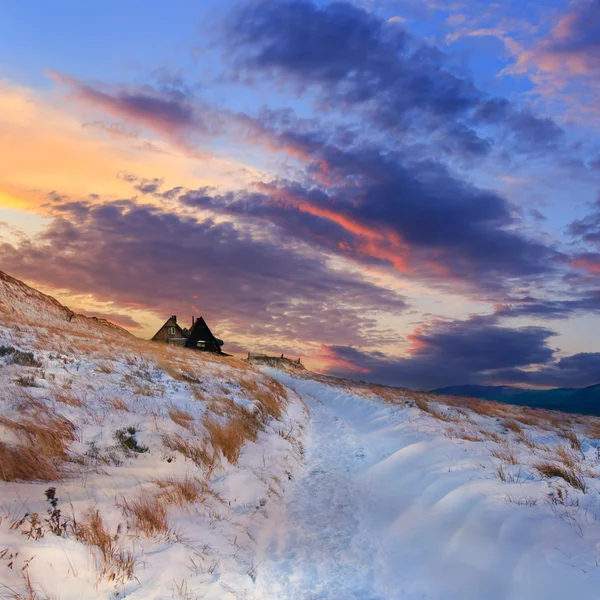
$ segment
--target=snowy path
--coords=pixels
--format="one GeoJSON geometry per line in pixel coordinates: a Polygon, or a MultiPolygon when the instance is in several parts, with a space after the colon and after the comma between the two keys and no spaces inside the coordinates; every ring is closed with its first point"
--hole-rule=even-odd
{"type": "Polygon", "coordinates": [[[295,524],[293,529],[284,532],[283,538],[273,538],[268,549],[268,560],[262,564],[263,570],[273,574],[264,587],[264,598],[322,599],[326,598],[378,600],[382,597],[372,592],[372,563],[377,550],[372,539],[365,537],[359,518],[367,508],[359,505],[367,493],[363,483],[357,476],[364,468],[364,450],[358,442],[356,432],[345,422],[337,417],[331,409],[316,399],[304,396],[311,410],[312,436],[307,457],[307,471],[296,485],[293,499],[285,506],[287,522],[295,524]]]}
{"type": "Polygon", "coordinates": [[[499,498],[497,481],[474,463],[482,458],[473,452],[474,444],[460,444],[438,435],[424,434],[419,416],[414,420],[390,405],[363,400],[336,388],[272,371],[268,372],[299,392],[311,411],[312,431],[306,435],[306,465],[281,507],[271,509],[270,528],[263,531],[259,539],[258,571],[255,598],[269,600],[510,600],[561,599],[577,596],[578,600],[596,599],[600,581],[600,569],[590,562],[597,553],[593,540],[584,543],[568,524],[549,517],[546,507],[509,506],[499,498]]]}

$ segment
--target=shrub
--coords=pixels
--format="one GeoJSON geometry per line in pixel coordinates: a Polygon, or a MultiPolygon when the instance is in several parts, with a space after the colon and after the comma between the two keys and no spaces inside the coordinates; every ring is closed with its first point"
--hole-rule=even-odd
{"type": "Polygon", "coordinates": [[[27,352],[19,350],[11,346],[0,346],[0,357],[9,356],[8,364],[15,364],[28,367],[41,367],[41,363],[37,360],[32,352],[27,352]]]}
{"type": "Polygon", "coordinates": [[[149,449],[147,446],[139,445],[135,437],[137,432],[136,427],[127,427],[129,428],[117,430],[114,435],[115,438],[119,446],[124,453],[127,454],[131,451],[137,453],[146,453],[149,449]]]}
{"type": "Polygon", "coordinates": [[[23,387],[38,387],[33,376],[29,375],[25,375],[23,376],[19,376],[14,382],[23,387]]]}

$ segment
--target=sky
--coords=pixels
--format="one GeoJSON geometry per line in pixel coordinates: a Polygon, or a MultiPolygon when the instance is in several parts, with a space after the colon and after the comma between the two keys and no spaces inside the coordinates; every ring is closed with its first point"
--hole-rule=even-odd
{"type": "Polygon", "coordinates": [[[420,389],[466,384],[579,387],[600,383],[600,0],[489,1],[475,0],[361,0],[331,3],[323,0],[84,2],[73,0],[18,2],[3,2],[0,24],[0,269],[53,296],[79,312],[108,319],[148,338],[174,313],[183,325],[202,314],[229,352],[285,353],[324,373],[420,389]]]}

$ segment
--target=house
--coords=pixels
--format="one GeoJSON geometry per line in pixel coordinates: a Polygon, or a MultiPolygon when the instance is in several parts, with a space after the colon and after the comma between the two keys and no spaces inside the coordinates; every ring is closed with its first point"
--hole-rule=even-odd
{"type": "Polygon", "coordinates": [[[172,315],[152,338],[152,340],[176,345],[208,352],[223,354],[221,348],[225,342],[215,337],[202,317],[196,319],[192,316],[192,321],[190,329],[182,328],[177,321],[176,315],[172,315]]]}
{"type": "Polygon", "coordinates": [[[184,347],[222,354],[221,346],[223,346],[224,342],[213,335],[210,329],[202,317],[201,317],[196,320],[192,316],[192,326],[188,333],[187,339],[184,347]]]}
{"type": "Polygon", "coordinates": [[[187,329],[183,329],[177,322],[177,315],[172,315],[151,339],[155,341],[163,342],[183,346],[187,340],[187,329]]]}

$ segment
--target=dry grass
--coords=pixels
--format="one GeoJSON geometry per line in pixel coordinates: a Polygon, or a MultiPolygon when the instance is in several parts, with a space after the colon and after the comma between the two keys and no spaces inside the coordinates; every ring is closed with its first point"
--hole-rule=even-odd
{"type": "Polygon", "coordinates": [[[538,499],[534,497],[530,497],[522,496],[517,498],[509,494],[509,495],[505,496],[505,502],[521,506],[528,506],[532,507],[538,505],[538,499]]]}
{"type": "Polygon", "coordinates": [[[587,491],[587,487],[584,478],[574,469],[551,462],[536,462],[533,466],[540,475],[547,478],[557,477],[562,479],[575,488],[580,490],[585,493],[587,491]]]}
{"type": "Polygon", "coordinates": [[[102,520],[99,511],[90,510],[81,522],[74,522],[72,528],[73,533],[77,540],[99,551],[99,560],[96,555],[96,566],[100,579],[106,579],[122,585],[133,577],[136,561],[132,553],[121,548],[118,543],[120,532],[120,525],[115,534],[111,535],[102,520]]]}
{"type": "Polygon", "coordinates": [[[218,495],[210,488],[206,482],[190,476],[185,476],[183,480],[171,478],[163,479],[153,479],[152,482],[162,491],[158,494],[163,501],[170,505],[175,505],[183,507],[187,504],[204,503],[210,497],[218,498],[218,495]]]}
{"type": "Polygon", "coordinates": [[[460,422],[461,418],[452,414],[440,411],[431,405],[429,401],[422,397],[415,397],[415,404],[418,408],[435,418],[447,422],[460,422]]]}
{"type": "Polygon", "coordinates": [[[504,419],[501,421],[501,425],[511,431],[518,434],[523,432],[523,429],[521,425],[516,421],[512,419],[504,419]]]}
{"type": "Polygon", "coordinates": [[[224,423],[218,421],[210,417],[204,419],[203,424],[210,438],[212,448],[217,452],[221,452],[226,459],[232,464],[237,464],[242,447],[248,440],[255,441],[257,438],[259,427],[258,423],[250,412],[248,417],[242,416],[235,417],[224,423]]]}
{"type": "Polygon", "coordinates": [[[516,474],[504,468],[509,465],[500,464],[495,467],[495,472],[498,478],[502,481],[506,483],[519,483],[521,480],[520,471],[516,474]]]}
{"type": "Polygon", "coordinates": [[[550,448],[546,445],[537,443],[533,440],[523,431],[516,435],[516,441],[524,445],[528,448],[535,453],[547,451],[550,451],[550,448]]]}
{"type": "Polygon", "coordinates": [[[0,440],[0,479],[7,482],[22,481],[50,481],[60,479],[60,473],[55,466],[48,458],[41,456],[33,449],[29,447],[21,445],[15,446],[9,446],[0,440]]]}
{"type": "Polygon", "coordinates": [[[110,400],[109,399],[109,404],[112,408],[116,410],[130,412],[130,409],[128,403],[123,399],[118,397],[110,400]]]}
{"type": "Polygon", "coordinates": [[[511,465],[515,465],[519,464],[518,458],[512,450],[508,447],[504,446],[505,447],[497,448],[493,449],[490,453],[493,457],[500,459],[503,463],[511,465]]]}
{"type": "Polygon", "coordinates": [[[173,451],[178,452],[190,460],[199,467],[203,469],[208,478],[217,467],[219,463],[219,459],[215,449],[211,447],[206,441],[201,439],[190,441],[179,435],[166,434],[161,438],[165,447],[173,451]]]}
{"type": "Polygon", "coordinates": [[[482,436],[486,439],[497,443],[501,443],[505,440],[504,439],[499,433],[494,431],[481,428],[479,431],[482,436]]]}
{"type": "Polygon", "coordinates": [[[480,442],[486,439],[482,436],[476,433],[463,427],[451,427],[446,430],[445,435],[450,438],[458,438],[474,442],[480,442]]]}
{"type": "Polygon", "coordinates": [[[560,436],[569,441],[571,448],[576,451],[581,452],[581,440],[574,431],[566,429],[562,429],[557,432],[560,436]]]}
{"type": "Polygon", "coordinates": [[[160,495],[152,495],[146,491],[142,491],[140,495],[137,499],[130,499],[123,497],[122,502],[118,505],[121,510],[130,523],[131,527],[149,537],[153,537],[162,534],[167,534],[170,530],[167,513],[166,503],[160,495]]]}
{"type": "Polygon", "coordinates": [[[39,589],[36,590],[31,580],[26,568],[21,571],[21,577],[23,580],[22,591],[7,587],[0,583],[0,592],[2,592],[2,598],[6,598],[12,600],[55,600],[55,598],[51,596],[41,587],[37,586],[39,589]],[[7,592],[10,595],[6,595],[7,592]]]}
{"type": "Polygon", "coordinates": [[[78,408],[82,408],[86,405],[85,401],[80,397],[76,395],[73,392],[66,390],[62,391],[54,391],[54,399],[59,402],[66,405],[78,408]]]}
{"type": "Polygon", "coordinates": [[[193,416],[188,412],[178,408],[174,405],[170,405],[168,409],[168,413],[170,418],[178,425],[182,427],[191,431],[193,430],[193,425],[195,420],[193,416]]]}
{"type": "Polygon", "coordinates": [[[74,424],[63,417],[53,415],[46,411],[36,411],[36,415],[25,417],[20,422],[0,416],[0,425],[10,430],[17,436],[19,443],[13,446],[0,442],[0,478],[6,481],[22,480],[27,481],[41,480],[48,481],[58,479],[60,475],[60,466],[69,460],[67,448],[76,438],[74,424]]]}

